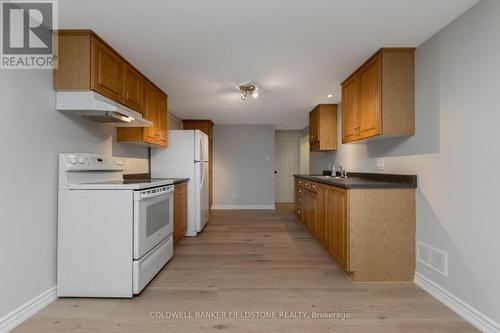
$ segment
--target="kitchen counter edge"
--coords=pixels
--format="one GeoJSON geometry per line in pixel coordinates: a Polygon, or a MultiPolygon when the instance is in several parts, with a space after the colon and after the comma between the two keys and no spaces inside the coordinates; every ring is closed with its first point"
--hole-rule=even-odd
{"type": "Polygon", "coordinates": [[[321,179],[317,177],[322,175],[310,174],[294,174],[294,177],[314,182],[348,189],[384,189],[413,188],[417,188],[417,175],[404,175],[382,174],[356,173],[350,173],[351,175],[346,178],[334,179],[321,179]]]}

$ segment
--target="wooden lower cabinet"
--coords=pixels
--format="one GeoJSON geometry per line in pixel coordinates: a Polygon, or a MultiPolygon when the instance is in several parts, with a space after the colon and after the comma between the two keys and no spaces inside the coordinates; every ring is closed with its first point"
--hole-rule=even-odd
{"type": "Polygon", "coordinates": [[[415,196],[415,189],[347,189],[329,185],[313,183],[296,178],[295,185],[296,214],[313,235],[321,242],[330,255],[354,281],[365,282],[388,281],[412,281],[415,273],[415,223],[416,219],[415,196]]]}
{"type": "Polygon", "coordinates": [[[324,243],[332,256],[344,270],[348,270],[348,250],[347,243],[349,238],[346,218],[347,200],[347,191],[343,189],[331,186],[320,186],[320,190],[322,193],[323,202],[322,203],[323,221],[322,238],[324,239],[324,243]]]}
{"type": "Polygon", "coordinates": [[[317,226],[318,222],[317,220],[318,208],[317,210],[318,202],[318,197],[317,193],[307,190],[306,189],[307,203],[307,226],[310,231],[315,235],[317,235],[317,226]]]}
{"type": "Polygon", "coordinates": [[[174,228],[173,233],[174,245],[178,243],[183,237],[186,231],[187,227],[187,181],[182,183],[176,184],[174,186],[174,228]]]}

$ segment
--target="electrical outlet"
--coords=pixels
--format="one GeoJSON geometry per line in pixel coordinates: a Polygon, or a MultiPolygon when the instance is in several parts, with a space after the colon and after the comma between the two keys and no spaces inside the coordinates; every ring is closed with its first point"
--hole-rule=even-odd
{"type": "Polygon", "coordinates": [[[384,170],[385,166],[384,160],[382,159],[377,159],[377,170],[384,170]]]}

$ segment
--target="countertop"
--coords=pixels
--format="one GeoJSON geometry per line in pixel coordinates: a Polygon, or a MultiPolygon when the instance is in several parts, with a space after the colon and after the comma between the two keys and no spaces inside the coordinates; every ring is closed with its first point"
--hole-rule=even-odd
{"type": "Polygon", "coordinates": [[[168,178],[174,181],[173,185],[174,183],[174,185],[177,184],[185,182],[188,182],[189,180],[189,178],[168,178]]]}
{"type": "Polygon", "coordinates": [[[348,178],[318,178],[322,175],[306,174],[295,174],[294,177],[295,177],[319,183],[350,189],[362,189],[364,188],[369,189],[392,188],[417,188],[417,175],[403,175],[385,174],[363,173],[348,173],[348,178]]]}
{"type": "MultiPolygon", "coordinates": [[[[149,173],[145,173],[143,174],[132,174],[124,175],[124,179],[127,180],[131,180],[140,182],[141,181],[151,181],[151,178],[149,173]]],[[[160,180],[173,181],[173,185],[189,181],[191,179],[187,178],[156,178],[156,180],[160,180]]]]}

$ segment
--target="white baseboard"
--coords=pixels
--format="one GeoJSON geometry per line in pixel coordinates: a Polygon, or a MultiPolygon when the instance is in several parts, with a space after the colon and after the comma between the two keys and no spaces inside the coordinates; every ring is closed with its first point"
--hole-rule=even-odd
{"type": "Polygon", "coordinates": [[[56,287],[54,287],[40,294],[9,313],[0,319],[0,332],[2,333],[7,332],[13,329],[32,316],[39,311],[52,302],[57,299],[56,287]]]}
{"type": "Polygon", "coordinates": [[[483,332],[490,333],[500,333],[500,324],[496,322],[482,313],[459,298],[452,294],[421,274],[417,272],[415,274],[414,283],[448,307],[477,328],[483,332]]]}
{"type": "Polygon", "coordinates": [[[275,205],[212,205],[212,209],[215,210],[276,210],[275,205]]]}

